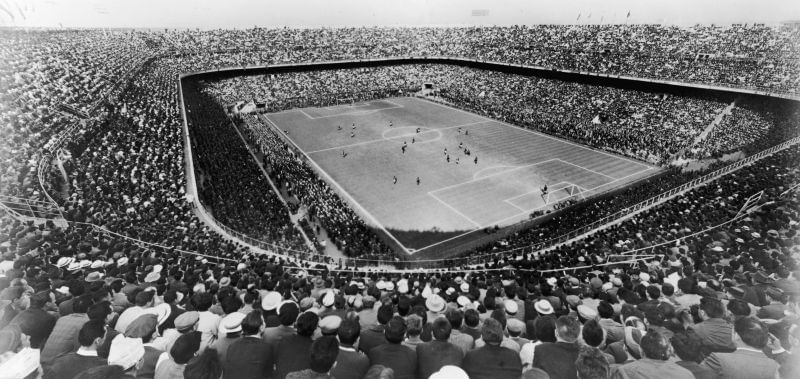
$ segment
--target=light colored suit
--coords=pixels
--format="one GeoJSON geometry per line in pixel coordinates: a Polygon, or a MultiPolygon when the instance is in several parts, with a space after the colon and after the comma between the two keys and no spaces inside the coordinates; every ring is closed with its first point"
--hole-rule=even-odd
{"type": "Polygon", "coordinates": [[[701,365],[710,368],[719,374],[719,378],[724,379],[772,379],[776,377],[776,373],[779,366],[777,362],[767,357],[764,353],[753,348],[737,348],[737,350],[731,353],[713,353],[704,360],[701,365]]]}

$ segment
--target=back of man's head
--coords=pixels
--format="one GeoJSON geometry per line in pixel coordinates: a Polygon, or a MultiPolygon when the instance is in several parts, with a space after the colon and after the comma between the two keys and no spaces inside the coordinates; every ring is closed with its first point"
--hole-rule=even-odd
{"type": "Polygon", "coordinates": [[[405,336],[406,330],[406,326],[405,321],[402,317],[398,316],[394,316],[387,324],[384,332],[386,340],[390,343],[398,344],[402,342],[405,336]]]}
{"type": "Polygon", "coordinates": [[[670,341],[674,351],[679,358],[684,361],[691,361],[699,363],[703,360],[702,349],[702,339],[695,333],[693,329],[689,329],[686,331],[674,334],[670,341]]]}
{"type": "Polygon", "coordinates": [[[312,342],[310,356],[310,366],[311,370],[317,373],[328,373],[334,365],[338,356],[339,348],[336,338],[332,336],[324,336],[312,342]]]}
{"type": "Polygon", "coordinates": [[[669,357],[669,341],[659,332],[651,329],[641,338],[640,345],[641,349],[645,356],[645,357],[656,360],[667,360],[669,357]]]}
{"type": "Polygon", "coordinates": [[[464,321],[465,325],[472,328],[476,328],[478,327],[480,323],[480,319],[479,314],[475,309],[470,308],[465,311],[464,316],[464,321]]]}
{"type": "Polygon", "coordinates": [[[717,299],[709,297],[702,297],[700,303],[700,309],[704,311],[708,318],[722,318],[725,313],[725,308],[721,301],[717,299]]]}
{"type": "Polygon", "coordinates": [[[92,299],[90,295],[83,295],[76,298],[73,302],[73,313],[86,313],[89,308],[92,304],[92,299]]]}
{"type": "Polygon", "coordinates": [[[734,330],[741,340],[747,345],[759,349],[763,349],[768,341],[768,332],[761,322],[751,317],[741,317],[734,324],[734,330]]]}
{"type": "Polygon", "coordinates": [[[360,326],[359,322],[353,319],[345,318],[341,323],[337,331],[338,338],[341,343],[347,345],[352,345],[356,342],[359,337],[360,333],[360,326]]]}
{"type": "Polygon", "coordinates": [[[503,328],[500,323],[500,322],[492,318],[489,318],[484,321],[481,333],[481,335],[485,343],[489,345],[499,345],[503,340],[504,336],[503,332],[503,328]]]}
{"type": "Polygon", "coordinates": [[[649,298],[653,300],[659,299],[661,295],[661,291],[658,287],[654,285],[651,285],[646,288],[646,292],[649,298]]]}
{"type": "Polygon", "coordinates": [[[596,320],[592,319],[586,322],[583,327],[581,332],[584,342],[588,345],[592,347],[600,347],[603,342],[605,337],[603,328],[599,324],[596,320]]]}
{"type": "Polygon", "coordinates": [[[296,325],[297,334],[301,336],[310,337],[314,334],[319,322],[319,317],[315,313],[311,312],[304,312],[297,318],[296,325]]]}
{"type": "Polygon", "coordinates": [[[153,300],[155,295],[155,291],[140,291],[135,297],[135,305],[140,307],[144,307],[150,305],[150,304],[153,300]]]}
{"type": "Polygon", "coordinates": [[[264,322],[260,311],[255,310],[248,313],[243,320],[241,324],[242,329],[242,333],[247,336],[254,335],[259,333],[264,322]]]}
{"type": "Polygon", "coordinates": [[[571,343],[576,342],[580,335],[581,325],[578,319],[573,317],[567,316],[560,316],[556,321],[556,336],[560,341],[571,343]]]}
{"type": "Polygon", "coordinates": [[[377,319],[378,323],[382,325],[386,325],[393,316],[394,312],[393,308],[391,304],[385,304],[380,306],[377,313],[377,319]]]}
{"type": "Polygon", "coordinates": [[[454,309],[448,309],[445,314],[446,318],[450,323],[452,328],[457,330],[462,326],[463,316],[460,310],[454,309]]]}
{"type": "Polygon", "coordinates": [[[604,354],[597,347],[582,347],[575,362],[578,379],[595,379],[602,378],[604,379],[609,377],[609,364],[604,354]]]}
{"type": "Polygon", "coordinates": [[[88,347],[92,345],[96,339],[100,338],[101,340],[105,334],[105,322],[102,320],[92,320],[85,322],[79,331],[78,336],[78,341],[82,347],[88,347]]]}
{"type": "Polygon", "coordinates": [[[297,304],[293,302],[286,302],[279,307],[278,314],[278,318],[280,322],[283,326],[290,326],[295,323],[299,314],[299,308],[297,304]]]}
{"type": "Polygon", "coordinates": [[[437,317],[433,322],[431,329],[433,336],[436,340],[443,341],[447,341],[451,334],[452,330],[452,326],[450,322],[445,318],[441,317],[437,317]]]}

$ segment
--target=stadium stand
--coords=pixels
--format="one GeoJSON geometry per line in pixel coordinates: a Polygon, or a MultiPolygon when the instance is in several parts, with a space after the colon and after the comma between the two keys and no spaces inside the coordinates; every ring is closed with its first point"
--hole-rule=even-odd
{"type": "Polygon", "coordinates": [[[419,55],[454,56],[580,71],[751,89],[787,97],[798,92],[797,30],[760,26],[711,26],[607,25],[461,28],[264,29],[154,32],[89,30],[47,31],[0,30],[0,97],[1,159],[0,196],[58,204],[59,216],[20,218],[0,209],[0,374],[15,377],[287,377],[323,377],[332,370],[354,376],[449,377],[577,377],[750,377],[798,377],[799,226],[797,104],[737,102],[697,145],[698,137],[729,103],[436,65],[398,66],[355,72],[344,70],[277,75],[269,88],[250,78],[234,78],[225,83],[203,83],[202,98],[184,99],[200,200],[187,194],[178,76],[183,73],[247,65],[419,55]],[[237,131],[258,142],[274,183],[297,196],[319,223],[355,257],[386,260],[391,254],[330,189],[303,164],[291,160],[277,135],[259,132],[257,115],[232,123],[215,103],[228,105],[254,94],[275,110],[348,98],[369,99],[415,90],[424,77],[447,83],[439,95],[456,106],[665,166],[678,155],[701,159],[738,151],[750,156],[738,162],[720,161],[695,172],[676,167],[633,188],[560,210],[550,220],[470,252],[466,258],[438,262],[435,269],[401,270],[354,269],[355,264],[322,259],[302,241],[290,218],[298,206],[285,204],[272,192],[258,190],[269,186],[233,133],[237,131]],[[221,225],[268,242],[262,252],[220,233],[195,214],[198,200],[221,225]],[[570,234],[596,219],[610,221],[591,234],[570,234]],[[574,120],[568,130],[541,110],[574,120]],[[624,212],[640,202],[659,198],[636,212],[624,212]],[[474,96],[478,87],[491,88],[492,96],[474,96]],[[655,119],[674,128],[647,128],[655,119]],[[519,101],[537,102],[520,114],[519,101]]]}

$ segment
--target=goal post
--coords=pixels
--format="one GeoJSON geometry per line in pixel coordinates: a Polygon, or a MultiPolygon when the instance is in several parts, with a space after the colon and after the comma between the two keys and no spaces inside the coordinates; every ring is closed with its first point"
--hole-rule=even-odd
{"type": "Polygon", "coordinates": [[[348,97],[344,98],[337,98],[336,101],[336,105],[350,105],[350,106],[354,105],[355,101],[356,100],[352,97],[348,97]]]}
{"type": "Polygon", "coordinates": [[[563,185],[559,185],[549,188],[547,192],[541,193],[545,204],[555,203],[571,199],[580,200],[584,200],[586,190],[580,186],[572,183],[564,183],[563,185]]]}

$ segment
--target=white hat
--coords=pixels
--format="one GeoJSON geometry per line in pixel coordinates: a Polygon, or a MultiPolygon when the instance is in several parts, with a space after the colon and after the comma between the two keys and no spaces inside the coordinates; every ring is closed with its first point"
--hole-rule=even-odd
{"type": "Polygon", "coordinates": [[[643,272],[639,274],[639,277],[642,282],[649,282],[650,278],[650,275],[647,273],[643,272]]]}
{"type": "Polygon", "coordinates": [[[245,270],[247,267],[248,266],[244,263],[239,263],[236,268],[237,271],[245,270]]]}
{"type": "Polygon", "coordinates": [[[109,365],[116,365],[121,366],[123,370],[127,370],[134,366],[144,355],[145,351],[142,340],[141,338],[130,338],[126,337],[122,334],[118,334],[112,341],[107,361],[109,365]]]}
{"type": "Polygon", "coordinates": [[[125,257],[122,257],[117,260],[117,266],[120,267],[128,263],[129,262],[129,258],[125,257]]]}
{"type": "Polygon", "coordinates": [[[91,269],[95,269],[104,267],[105,262],[101,260],[96,260],[92,262],[90,266],[91,269]]]}
{"type": "Polygon", "coordinates": [[[460,288],[461,292],[469,292],[470,288],[469,284],[465,282],[464,282],[460,284],[460,288]]]}
{"type": "Polygon", "coordinates": [[[456,301],[457,302],[459,306],[464,307],[471,303],[471,301],[465,296],[461,295],[460,297],[459,295],[456,301]]]}
{"type": "Polygon", "coordinates": [[[267,311],[276,309],[283,299],[280,293],[274,291],[270,291],[262,300],[262,309],[267,310],[267,311]]]}
{"type": "Polygon", "coordinates": [[[511,315],[515,315],[518,311],[518,305],[515,301],[508,299],[504,301],[504,307],[507,314],[511,315]]]}
{"type": "Polygon", "coordinates": [[[395,285],[394,282],[390,281],[387,281],[385,285],[385,289],[388,291],[392,291],[395,289],[395,285]]]}
{"type": "Polygon", "coordinates": [[[381,280],[379,280],[376,284],[376,288],[380,290],[386,290],[387,286],[385,281],[381,280]]]}
{"type": "Polygon", "coordinates": [[[551,277],[546,280],[546,282],[551,286],[555,286],[557,283],[557,279],[553,277],[551,277]]]}
{"type": "Polygon", "coordinates": [[[145,283],[152,283],[157,281],[161,278],[160,273],[156,272],[151,272],[147,274],[144,280],[145,283]]]}
{"type": "Polygon", "coordinates": [[[153,266],[152,272],[156,273],[160,273],[163,269],[163,266],[159,264],[153,266]]]}
{"type": "Polygon", "coordinates": [[[74,258],[70,257],[62,257],[60,258],[59,258],[56,264],[57,267],[62,268],[67,266],[74,262],[74,258]]]}
{"type": "Polygon", "coordinates": [[[78,262],[74,262],[74,261],[68,264],[67,269],[69,271],[76,271],[80,270],[80,263],[78,262]]]}
{"type": "Polygon", "coordinates": [[[244,313],[238,312],[234,312],[229,314],[220,320],[220,324],[223,332],[226,334],[230,333],[234,333],[242,330],[241,326],[242,322],[246,316],[244,313]]]}
{"type": "Polygon", "coordinates": [[[443,298],[438,295],[432,295],[427,298],[425,304],[428,310],[432,312],[437,313],[444,311],[446,304],[443,298]]]}
{"type": "Polygon", "coordinates": [[[401,279],[397,284],[397,289],[399,293],[403,294],[408,293],[409,288],[408,287],[408,281],[405,279],[401,279]]]}
{"type": "Polygon", "coordinates": [[[545,315],[553,313],[553,309],[552,305],[548,300],[544,299],[537,301],[534,305],[534,307],[538,313],[545,315]]]}
{"type": "Polygon", "coordinates": [[[193,287],[192,292],[195,293],[201,293],[205,292],[206,288],[204,283],[196,283],[193,287]]]}
{"type": "Polygon", "coordinates": [[[333,290],[328,290],[322,298],[322,305],[326,307],[330,307],[334,305],[335,297],[333,290]]]}
{"type": "Polygon", "coordinates": [[[431,289],[429,284],[426,284],[425,288],[422,291],[421,296],[426,299],[430,297],[433,293],[431,289]]]}
{"type": "Polygon", "coordinates": [[[92,265],[92,261],[88,260],[89,259],[84,259],[79,262],[80,266],[80,268],[86,268],[91,266],[92,265]]]}
{"type": "Polygon", "coordinates": [[[441,367],[438,371],[432,374],[428,379],[469,379],[468,374],[464,370],[457,366],[451,365],[446,365],[441,367]]]}
{"type": "Polygon", "coordinates": [[[152,308],[148,309],[148,313],[156,315],[158,324],[159,326],[163,324],[171,314],[171,308],[169,304],[165,303],[162,303],[152,308]]]}

